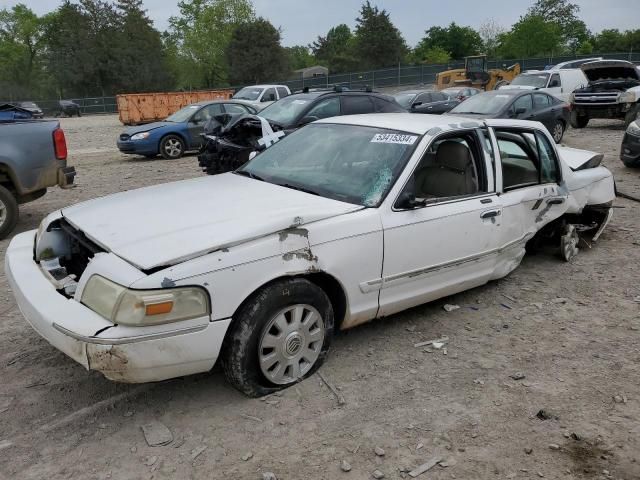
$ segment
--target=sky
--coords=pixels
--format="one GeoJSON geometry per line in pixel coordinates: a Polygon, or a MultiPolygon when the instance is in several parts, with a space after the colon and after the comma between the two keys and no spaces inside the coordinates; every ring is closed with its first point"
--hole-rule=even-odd
{"type": "MultiPolygon", "coordinates": [[[[452,22],[477,28],[487,19],[492,18],[499,24],[508,29],[526,10],[534,1],[528,0],[371,0],[372,4],[388,11],[393,22],[402,33],[410,46],[417,44],[424,34],[425,30],[435,25],[446,25],[452,22]]],[[[333,26],[343,23],[353,27],[363,0],[253,0],[258,15],[266,18],[282,30],[282,43],[286,46],[311,44],[319,35],[324,35],[333,26]]],[[[580,15],[590,30],[597,32],[606,28],[630,29],[639,27],[640,9],[640,0],[572,0],[581,7],[580,15]]],[[[143,0],[149,16],[154,22],[157,29],[167,29],[169,17],[178,13],[177,0],[143,0]]],[[[0,0],[0,8],[10,7],[17,3],[24,3],[40,15],[51,10],[59,3],[55,0],[0,0]]]]}

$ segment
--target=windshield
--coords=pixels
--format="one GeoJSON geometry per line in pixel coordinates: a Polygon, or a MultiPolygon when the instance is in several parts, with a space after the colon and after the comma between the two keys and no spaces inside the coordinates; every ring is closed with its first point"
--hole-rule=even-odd
{"type": "Polygon", "coordinates": [[[546,87],[548,80],[550,74],[541,73],[539,74],[530,74],[517,76],[511,83],[511,85],[518,86],[529,86],[535,88],[542,88],[546,87]]]}
{"type": "Polygon", "coordinates": [[[374,208],[381,203],[399,175],[419,140],[419,136],[398,131],[363,126],[328,124],[310,124],[291,134],[261,153],[237,172],[272,183],[287,186],[337,200],[374,208]]]}
{"type": "Polygon", "coordinates": [[[398,104],[399,104],[404,108],[409,108],[412,103],[416,97],[418,95],[414,93],[402,93],[400,94],[394,95],[394,97],[398,104]]]}
{"type": "Polygon", "coordinates": [[[185,107],[166,118],[166,121],[170,122],[174,122],[178,123],[187,121],[197,110],[201,108],[201,105],[190,105],[185,107]]]}
{"type": "Polygon", "coordinates": [[[259,113],[260,116],[281,125],[290,125],[315,97],[316,96],[309,96],[305,97],[296,95],[286,97],[268,106],[259,113]]]}
{"type": "Polygon", "coordinates": [[[479,94],[470,97],[460,104],[451,110],[451,114],[460,113],[464,113],[488,115],[495,114],[499,112],[512,100],[512,95],[500,94],[493,95],[489,94],[479,94]]]}
{"type": "Polygon", "coordinates": [[[25,108],[36,108],[37,106],[35,103],[31,102],[23,102],[19,105],[25,108]]]}
{"type": "Polygon", "coordinates": [[[231,98],[235,99],[239,99],[253,101],[257,100],[264,89],[257,87],[244,87],[231,98]]]}

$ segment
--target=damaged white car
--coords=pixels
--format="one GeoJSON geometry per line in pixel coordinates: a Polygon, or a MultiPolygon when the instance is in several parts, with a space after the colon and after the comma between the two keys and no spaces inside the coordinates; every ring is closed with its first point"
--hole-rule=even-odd
{"type": "Polygon", "coordinates": [[[326,358],[334,330],[347,328],[503,277],[518,266],[531,239],[542,237],[557,244],[566,260],[576,254],[578,234],[597,239],[609,219],[615,195],[612,173],[600,165],[601,154],[557,147],[542,123],[504,120],[475,121],[462,118],[404,114],[378,114],[325,119],[304,127],[270,147],[236,172],[128,191],[65,208],[48,216],[37,230],[15,236],[6,253],[6,272],[23,315],[38,333],[85,368],[102,372],[109,379],[126,382],[145,382],[209,371],[220,358],[229,381],[248,396],[262,395],[293,384],[312,374],[326,358]]]}

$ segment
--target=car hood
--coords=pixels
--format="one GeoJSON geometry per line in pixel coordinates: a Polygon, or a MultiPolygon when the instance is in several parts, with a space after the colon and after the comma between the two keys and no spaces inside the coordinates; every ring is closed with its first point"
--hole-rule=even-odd
{"type": "Polygon", "coordinates": [[[595,82],[600,80],[621,79],[629,79],[640,80],[640,75],[634,64],[630,62],[621,60],[604,60],[585,63],[580,67],[589,81],[590,82],[595,82]]]}
{"type": "Polygon", "coordinates": [[[145,132],[156,129],[168,126],[175,126],[179,124],[172,122],[160,121],[136,126],[129,127],[124,130],[124,133],[130,136],[138,133],[145,132]]]}
{"type": "Polygon", "coordinates": [[[534,90],[540,88],[528,85],[515,85],[509,84],[507,85],[501,86],[497,89],[500,90],[534,90]]]}
{"type": "Polygon", "coordinates": [[[88,201],[62,210],[62,215],[76,228],[97,244],[143,270],[172,265],[217,250],[235,245],[290,228],[358,210],[364,207],[301,192],[269,183],[228,173],[138,189],[88,201]]]}

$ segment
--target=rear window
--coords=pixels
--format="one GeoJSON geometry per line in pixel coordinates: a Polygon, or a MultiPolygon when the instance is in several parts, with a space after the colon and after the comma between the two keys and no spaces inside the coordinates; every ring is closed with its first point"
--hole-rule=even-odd
{"type": "Polygon", "coordinates": [[[363,114],[373,113],[374,109],[373,103],[370,97],[363,95],[357,95],[355,96],[348,96],[342,97],[341,101],[342,105],[342,111],[344,115],[363,114]]]}

